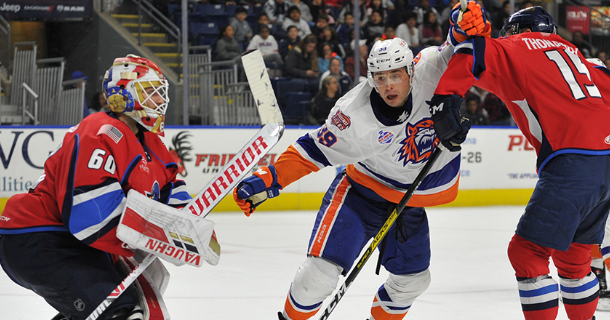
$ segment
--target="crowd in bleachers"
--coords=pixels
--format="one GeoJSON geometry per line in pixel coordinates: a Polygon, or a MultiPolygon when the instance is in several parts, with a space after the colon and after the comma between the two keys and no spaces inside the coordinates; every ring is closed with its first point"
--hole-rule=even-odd
{"type": "MultiPolygon", "coordinates": [[[[280,103],[287,118],[295,123],[318,124],[325,119],[333,103],[354,85],[354,50],[359,50],[360,82],[366,75],[366,61],[369,49],[376,40],[399,37],[407,41],[415,55],[425,47],[440,45],[445,41],[449,26],[449,12],[459,0],[365,0],[360,2],[359,17],[354,18],[354,0],[239,0],[235,1],[206,0],[189,2],[189,40],[192,45],[210,45],[213,49],[213,59],[217,61],[234,60],[244,52],[256,49],[260,50],[277,90],[287,88],[290,92],[280,93],[280,103]],[[357,20],[360,25],[360,43],[354,43],[354,24],[357,20]],[[296,106],[305,108],[308,112],[290,111],[296,106]],[[291,83],[279,87],[278,81],[291,83]],[[336,80],[327,79],[330,75],[336,80]],[[290,95],[293,90],[299,93],[290,95]]],[[[474,125],[510,125],[514,124],[505,106],[495,95],[473,88],[466,98],[472,107],[463,106],[464,115],[474,120],[474,125]]],[[[509,2],[498,0],[480,0],[480,4],[487,10],[487,17],[494,29],[493,35],[498,37],[498,32],[509,13],[509,2]]],[[[167,14],[177,25],[181,25],[180,4],[167,4],[167,14]]],[[[531,6],[531,2],[525,1],[521,6],[531,6]]]]}

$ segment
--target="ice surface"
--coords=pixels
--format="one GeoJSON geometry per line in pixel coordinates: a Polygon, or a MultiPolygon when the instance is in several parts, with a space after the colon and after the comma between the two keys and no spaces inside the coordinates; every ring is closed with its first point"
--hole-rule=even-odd
{"type": "MultiPolygon", "coordinates": [[[[172,277],[164,298],[173,320],[211,319],[216,320],[266,319],[277,320],[276,312],[282,309],[289,286],[298,267],[305,258],[306,248],[315,217],[314,211],[285,211],[280,212],[256,212],[248,219],[241,213],[213,213],[208,217],[216,222],[216,231],[222,247],[222,257],[218,266],[213,267],[206,265],[201,268],[175,267],[166,263],[172,277]]],[[[428,208],[431,231],[432,257],[431,267],[432,282],[428,290],[418,298],[405,319],[436,320],[466,319],[471,320],[489,320],[522,319],[515,278],[506,253],[507,246],[524,207],[428,208]]],[[[381,276],[374,275],[376,253],[367,263],[329,319],[350,319],[363,320],[368,317],[371,302],[378,287],[386,280],[387,273],[382,270],[381,276]]],[[[56,313],[43,299],[11,282],[5,274],[0,271],[0,319],[44,320],[52,318],[56,313]]],[[[597,320],[610,320],[610,312],[596,312],[597,320]]],[[[566,320],[566,316],[561,305],[558,319],[566,320]]]]}

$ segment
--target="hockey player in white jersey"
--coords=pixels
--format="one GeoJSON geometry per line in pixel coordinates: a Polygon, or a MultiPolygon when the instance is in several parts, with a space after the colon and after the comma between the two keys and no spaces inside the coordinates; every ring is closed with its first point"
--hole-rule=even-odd
{"type": "MultiPolygon", "coordinates": [[[[416,298],[427,289],[430,282],[430,247],[428,222],[424,207],[444,204],[453,201],[457,195],[460,161],[460,147],[470,127],[469,121],[462,122],[456,110],[438,110],[433,117],[426,102],[430,99],[452,53],[453,45],[448,43],[440,47],[425,48],[415,59],[405,40],[395,39],[375,42],[368,59],[368,80],[359,84],[338,101],[324,124],[316,130],[301,137],[282,154],[274,165],[262,168],[238,185],[234,193],[235,200],[248,217],[262,201],[279,195],[279,190],[306,175],[328,166],[347,164],[346,169],[336,177],[324,197],[310,239],[305,261],[298,269],[287,296],[283,311],[278,314],[279,318],[288,320],[309,319],[317,313],[326,297],[332,294],[341,274],[346,274],[370,238],[376,235],[392,210],[400,200],[440,142],[450,150],[442,153],[409,202],[400,217],[384,239],[381,263],[391,274],[374,296],[370,319],[403,319],[416,298]],[[438,128],[435,122],[449,124],[449,134],[445,127],[438,128]]],[[[470,25],[476,35],[491,31],[483,18],[470,25]]],[[[481,16],[481,8],[475,4],[471,10],[473,14],[481,16]]]]}

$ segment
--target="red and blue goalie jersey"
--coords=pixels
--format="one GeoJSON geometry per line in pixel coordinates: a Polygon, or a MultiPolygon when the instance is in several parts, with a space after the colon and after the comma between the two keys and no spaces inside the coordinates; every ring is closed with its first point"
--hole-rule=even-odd
{"type": "Polygon", "coordinates": [[[477,37],[469,40],[455,47],[453,56],[434,94],[457,94],[462,96],[473,84],[497,95],[506,104],[518,126],[531,144],[535,147],[538,155],[537,167],[540,172],[549,160],[562,153],[575,153],[597,155],[610,154],[610,126],[608,122],[610,118],[610,91],[608,69],[590,64],[574,46],[557,35],[533,32],[497,39],[477,37]]]}
{"type": "Polygon", "coordinates": [[[28,193],[16,195],[10,198],[2,215],[4,219],[0,221],[0,234],[11,234],[52,231],[68,231],[85,244],[113,254],[132,256],[133,252],[122,247],[122,243],[116,236],[116,231],[128,190],[134,189],[160,202],[175,207],[183,207],[191,198],[183,181],[176,179],[177,165],[163,143],[156,134],[146,131],[139,133],[139,138],[122,122],[111,115],[104,113],[97,113],[87,117],[78,125],[71,128],[65,136],[61,147],[46,160],[44,167],[44,174],[28,193]]]}

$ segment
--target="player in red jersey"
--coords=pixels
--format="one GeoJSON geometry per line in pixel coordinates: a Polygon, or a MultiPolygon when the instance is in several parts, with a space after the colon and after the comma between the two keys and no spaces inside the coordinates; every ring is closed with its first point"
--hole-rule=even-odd
{"type": "MultiPolygon", "coordinates": [[[[431,101],[431,110],[442,108],[459,109],[456,104],[471,86],[475,85],[495,94],[505,102],[520,129],[537,152],[537,167],[540,178],[508,248],[508,255],[516,274],[523,312],[526,319],[556,319],[560,295],[570,319],[592,319],[598,300],[598,282],[589,265],[592,245],[602,242],[604,226],[610,207],[610,129],[607,122],[610,118],[609,95],[601,85],[609,79],[605,71],[596,68],[570,43],[556,35],[556,27],[551,16],[542,7],[532,7],[516,12],[506,22],[502,30],[506,36],[498,39],[475,37],[457,46],[431,101]],[[552,257],[559,274],[559,284],[549,275],[548,258],[552,257]]],[[[456,114],[446,122],[444,129],[450,132],[458,130],[459,118],[456,114]]]]}
{"type": "MultiPolygon", "coordinates": [[[[186,205],[191,198],[183,181],[176,179],[177,165],[158,135],[163,135],[164,114],[169,100],[167,96],[168,84],[157,65],[146,59],[132,55],[115,60],[113,65],[106,73],[103,84],[104,94],[112,111],[93,114],[69,130],[60,146],[45,162],[43,175],[27,193],[15,195],[9,199],[0,221],[0,264],[14,282],[39,294],[60,313],[55,319],[85,319],[117,286],[126,277],[115,270],[115,262],[118,256],[133,256],[134,252],[116,237],[116,229],[125,205],[127,191],[133,189],[158,201],[160,205],[179,207],[186,205]]],[[[124,293],[97,319],[140,319],[134,297],[124,293]]]]}

